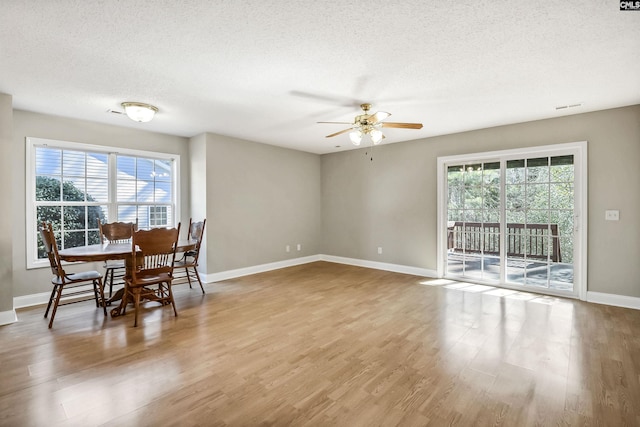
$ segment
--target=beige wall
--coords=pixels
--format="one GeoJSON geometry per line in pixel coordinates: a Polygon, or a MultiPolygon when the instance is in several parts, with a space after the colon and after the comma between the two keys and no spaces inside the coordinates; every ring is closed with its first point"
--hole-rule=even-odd
{"type": "Polygon", "coordinates": [[[214,273],[306,256],[320,253],[320,159],[318,155],[212,134],[206,134],[207,260],[207,272],[214,273]],[[285,252],[285,245],[290,245],[292,252],[285,252]],[[295,250],[298,243],[302,245],[302,251],[295,250]]]}
{"type": "Polygon", "coordinates": [[[405,143],[384,145],[375,148],[372,162],[364,154],[366,149],[322,155],[322,196],[323,250],[325,254],[405,265],[436,270],[436,225],[437,217],[436,158],[442,156],[580,141],[588,141],[588,207],[589,220],[588,243],[588,290],[636,297],[640,296],[640,177],[640,105],[629,107],[499,127],[431,138],[405,143]],[[603,221],[605,209],[620,209],[620,222],[603,221]],[[383,255],[378,255],[376,249],[383,246],[383,255]]]}
{"type": "MultiPolygon", "coordinates": [[[[12,145],[10,154],[13,173],[14,190],[10,205],[12,209],[13,267],[13,296],[16,297],[50,291],[51,271],[47,268],[27,270],[25,250],[26,229],[25,218],[26,205],[25,170],[26,165],[25,137],[34,137],[91,144],[176,154],[181,156],[180,174],[181,178],[180,196],[182,209],[180,216],[183,223],[189,219],[189,169],[188,140],[185,138],[149,132],[133,129],[16,110],[14,112],[12,145]]],[[[97,264],[94,268],[101,269],[97,264]]]]}
{"type": "MultiPolygon", "coordinates": [[[[190,188],[190,210],[193,221],[200,221],[207,217],[207,203],[208,199],[207,194],[206,178],[207,174],[207,159],[206,134],[202,134],[189,139],[190,188]]],[[[208,227],[205,222],[205,234],[201,245],[198,271],[206,275],[208,271],[207,258],[207,242],[206,233],[211,225],[210,223],[208,227]]],[[[188,224],[188,220],[184,220],[185,228],[188,224]]]]}
{"type": "Polygon", "coordinates": [[[13,217],[8,211],[12,201],[13,188],[12,181],[12,144],[13,122],[12,96],[0,93],[0,182],[4,182],[3,199],[5,211],[0,216],[0,324],[11,321],[12,316],[5,316],[1,313],[13,312],[13,292],[12,288],[13,278],[12,253],[13,243],[12,233],[13,225],[13,217]]]}

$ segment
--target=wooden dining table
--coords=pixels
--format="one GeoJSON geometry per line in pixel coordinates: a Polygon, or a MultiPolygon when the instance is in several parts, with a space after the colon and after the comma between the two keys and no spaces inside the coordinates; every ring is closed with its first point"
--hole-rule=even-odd
{"type": "MultiPolygon", "coordinates": [[[[104,243],[63,249],[59,251],[60,259],[67,262],[103,262],[109,260],[124,260],[126,268],[126,275],[130,276],[133,266],[131,243],[104,243]]],[[[120,304],[110,312],[112,317],[120,316],[123,312],[128,302],[123,296],[125,294],[124,289],[120,289],[106,302],[109,304],[119,300],[120,304]]],[[[184,252],[195,249],[197,244],[197,240],[192,239],[188,240],[179,240],[176,248],[176,252],[184,252]]]]}

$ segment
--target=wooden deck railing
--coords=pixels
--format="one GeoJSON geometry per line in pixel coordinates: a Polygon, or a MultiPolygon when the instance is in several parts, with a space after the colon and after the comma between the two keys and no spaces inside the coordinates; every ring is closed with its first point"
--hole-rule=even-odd
{"type": "MultiPolygon", "coordinates": [[[[543,260],[549,259],[553,262],[562,262],[557,224],[534,224],[508,223],[506,230],[507,235],[506,242],[507,257],[516,257],[543,260]],[[549,252],[549,242],[551,242],[551,251],[549,252]]],[[[459,253],[482,253],[490,255],[499,255],[500,243],[500,223],[456,222],[448,226],[448,248],[459,253]]]]}

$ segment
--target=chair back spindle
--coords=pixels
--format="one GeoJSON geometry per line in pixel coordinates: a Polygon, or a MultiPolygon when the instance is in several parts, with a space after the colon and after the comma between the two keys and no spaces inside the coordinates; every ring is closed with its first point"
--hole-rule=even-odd
{"type": "Polygon", "coordinates": [[[133,231],[137,230],[137,221],[134,223],[121,222],[103,223],[98,219],[99,232],[101,241],[103,243],[127,243],[131,241],[133,231]]]}
{"type": "Polygon", "coordinates": [[[57,241],[56,243],[55,235],[52,228],[52,224],[48,224],[42,221],[42,225],[39,231],[41,236],[48,259],[50,263],[50,267],[52,272],[55,276],[60,278],[65,276],[65,272],[62,265],[58,252],[57,241]]]}
{"type": "MultiPolygon", "coordinates": [[[[172,276],[175,260],[175,256],[180,228],[180,223],[177,228],[157,228],[149,230],[142,230],[134,231],[132,226],[131,257],[135,262],[131,272],[131,276],[125,279],[125,298],[132,297],[135,308],[134,328],[137,325],[140,302],[143,297],[157,301],[164,305],[168,303],[172,305],[175,317],[177,313],[171,289],[172,276]],[[155,291],[151,286],[156,286],[155,291]]],[[[127,309],[125,304],[123,311],[127,309]]]]}
{"type": "Polygon", "coordinates": [[[194,252],[190,254],[194,259],[194,264],[198,265],[197,264],[201,245],[204,234],[206,219],[202,221],[196,222],[190,224],[189,235],[189,239],[197,241],[196,247],[194,252]]]}
{"type": "Polygon", "coordinates": [[[184,268],[184,273],[181,277],[186,277],[188,281],[190,288],[192,287],[192,279],[196,279],[201,288],[203,295],[205,292],[198,270],[197,271],[199,255],[204,235],[206,219],[201,220],[203,221],[194,222],[190,218],[188,233],[188,240],[196,240],[195,248],[185,252],[180,260],[176,262],[175,267],[178,271],[182,271],[184,268]]]}
{"type": "Polygon", "coordinates": [[[143,230],[133,232],[132,257],[137,257],[138,261],[137,266],[133,272],[134,276],[142,274],[172,273],[180,225],[178,228],[143,230]]]}
{"type": "MultiPolygon", "coordinates": [[[[102,244],[116,243],[114,244],[130,243],[134,231],[137,230],[137,218],[135,223],[122,222],[102,223],[99,218],[97,219],[99,230],[100,240],[102,244]]],[[[105,271],[105,280],[109,287],[109,297],[112,297],[114,285],[124,285],[124,279],[126,267],[124,261],[120,260],[113,261],[106,261],[104,265],[105,271]]]]}

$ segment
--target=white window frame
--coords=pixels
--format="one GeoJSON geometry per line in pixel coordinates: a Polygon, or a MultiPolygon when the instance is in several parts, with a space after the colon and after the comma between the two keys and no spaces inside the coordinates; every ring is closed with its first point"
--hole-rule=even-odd
{"type": "MultiPolygon", "coordinates": [[[[587,181],[587,141],[575,142],[522,148],[488,152],[437,157],[437,274],[439,278],[445,277],[445,263],[444,250],[447,246],[446,222],[447,218],[447,165],[453,162],[464,163],[502,159],[512,159],[539,154],[543,156],[553,156],[572,152],[576,154],[574,166],[574,173],[576,185],[574,189],[575,203],[574,216],[579,219],[580,228],[575,229],[575,235],[574,284],[577,288],[575,294],[580,300],[587,300],[587,236],[588,226],[587,215],[588,211],[587,198],[588,194],[587,181]]],[[[500,185],[504,186],[504,179],[500,185]]],[[[502,282],[502,286],[508,287],[502,282]]]]}
{"type": "Polygon", "coordinates": [[[27,269],[49,267],[49,262],[45,259],[37,259],[37,239],[36,210],[37,204],[35,199],[36,167],[36,147],[41,146],[66,150],[86,151],[103,153],[109,155],[109,198],[107,202],[98,204],[108,206],[108,218],[117,218],[116,188],[117,176],[116,164],[115,160],[117,155],[130,156],[163,160],[172,160],[174,178],[172,182],[172,208],[174,212],[173,218],[174,222],[168,226],[176,226],[180,221],[180,158],[179,154],[156,152],[89,144],[77,142],[64,141],[31,137],[26,137],[26,225],[25,229],[26,235],[26,259],[27,269]]]}

